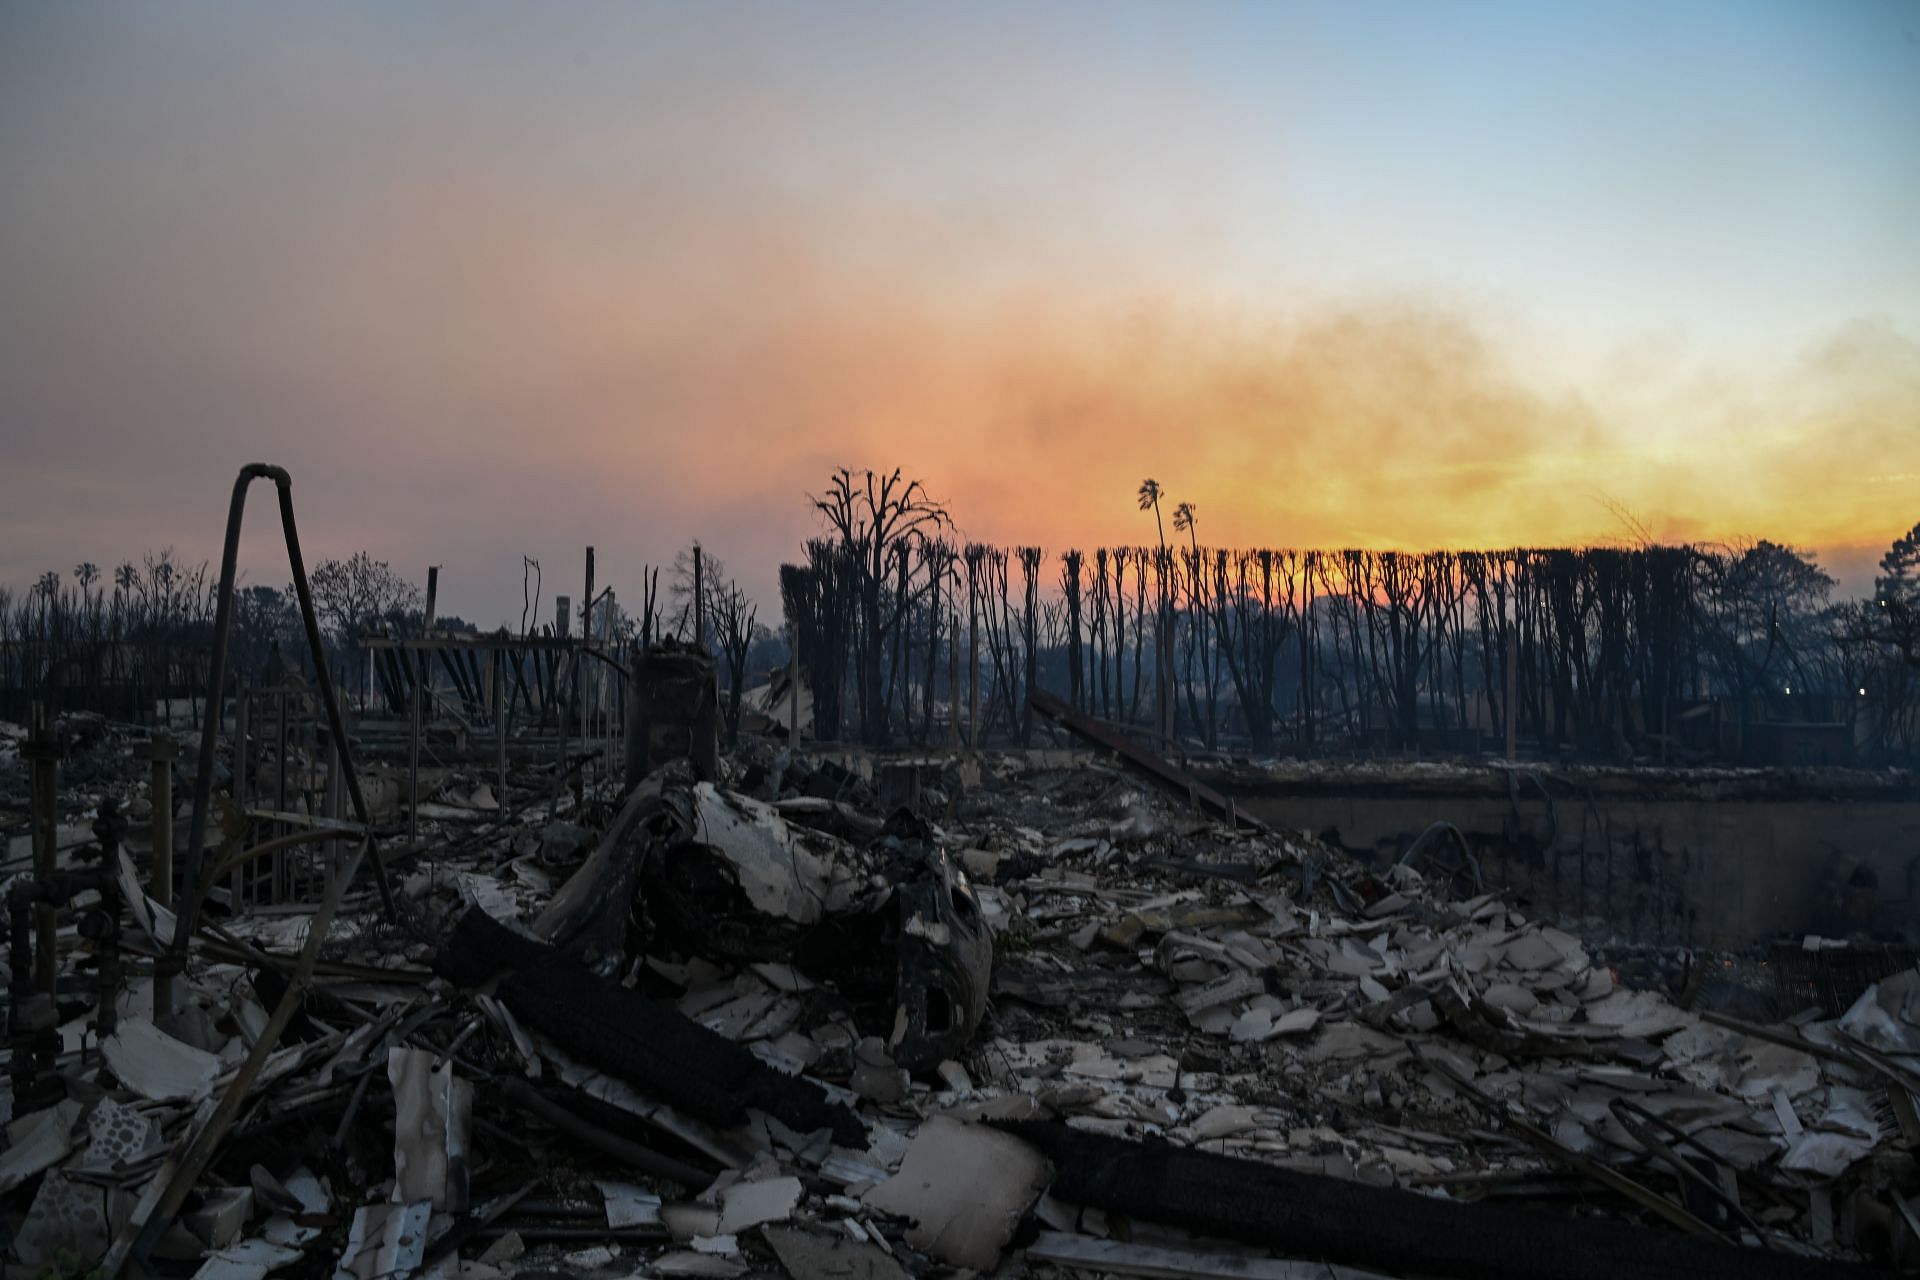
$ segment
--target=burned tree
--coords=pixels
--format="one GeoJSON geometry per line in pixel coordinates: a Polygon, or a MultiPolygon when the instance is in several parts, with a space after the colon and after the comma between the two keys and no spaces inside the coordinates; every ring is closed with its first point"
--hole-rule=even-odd
{"type": "Polygon", "coordinates": [[[345,560],[326,560],[316,565],[310,576],[310,588],[316,611],[345,655],[347,669],[358,674],[363,702],[369,691],[360,659],[367,628],[377,622],[402,620],[419,608],[420,594],[416,586],[394,572],[386,561],[374,560],[370,554],[360,550],[345,560]]]}
{"type": "Polygon", "coordinates": [[[825,495],[812,500],[838,541],[849,568],[857,622],[854,650],[856,688],[863,740],[879,746],[888,736],[887,707],[883,698],[882,665],[892,639],[903,618],[906,606],[897,594],[888,608],[886,588],[901,558],[908,556],[917,540],[951,523],[944,508],[930,497],[919,480],[907,481],[899,468],[887,474],[841,468],[833,474],[825,495]]]}
{"type": "Polygon", "coordinates": [[[738,739],[748,654],[754,642],[758,610],[736,582],[727,581],[708,586],[708,606],[712,624],[712,634],[724,663],[727,679],[727,693],[723,712],[727,744],[732,747],[738,739]]]}
{"type": "Polygon", "coordinates": [[[812,539],[806,543],[807,564],[780,566],[780,582],[783,604],[799,664],[804,669],[812,700],[815,737],[828,740],[838,737],[842,712],[842,690],[847,661],[847,635],[851,614],[853,573],[844,546],[825,539],[812,539]]]}
{"type": "Polygon", "coordinates": [[[1289,631],[1285,597],[1275,598],[1278,581],[1276,553],[1264,549],[1257,552],[1242,552],[1232,558],[1234,578],[1228,583],[1229,552],[1220,551],[1215,559],[1212,618],[1215,642],[1234,689],[1250,741],[1258,752],[1272,748],[1278,658],[1289,631]]]}
{"type": "Polygon", "coordinates": [[[1042,547],[1024,546],[1016,550],[1022,573],[1023,593],[1020,628],[1024,657],[1025,681],[1019,700],[1021,711],[1021,740],[1023,745],[1030,745],[1032,733],[1032,711],[1025,692],[1038,686],[1038,603],[1039,571],[1043,556],[1042,547]]]}
{"type": "Polygon", "coordinates": [[[1083,610],[1082,583],[1083,557],[1077,549],[1062,553],[1060,583],[1066,614],[1070,702],[1077,710],[1083,706],[1082,614],[1083,610]]]}
{"type": "MultiPolygon", "coordinates": [[[[942,632],[942,590],[954,576],[959,553],[951,542],[942,538],[927,538],[920,543],[919,552],[927,583],[928,597],[926,608],[926,663],[922,699],[922,742],[930,740],[932,735],[936,676],[941,664],[942,632]]],[[[958,724],[958,690],[956,681],[949,691],[950,715],[954,724],[958,724]]]]}

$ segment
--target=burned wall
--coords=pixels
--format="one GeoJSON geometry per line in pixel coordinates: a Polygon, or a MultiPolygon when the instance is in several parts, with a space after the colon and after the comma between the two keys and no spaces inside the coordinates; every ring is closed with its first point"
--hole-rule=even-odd
{"type": "Polygon", "coordinates": [[[1666,771],[1636,779],[1619,770],[1603,776],[1553,775],[1498,769],[1437,780],[1413,770],[1398,785],[1372,768],[1347,774],[1323,770],[1312,780],[1238,777],[1222,783],[1250,813],[1277,826],[1310,830],[1379,868],[1399,859],[1434,822],[1450,822],[1464,835],[1489,886],[1507,887],[1539,913],[1639,942],[1735,948],[1786,935],[1905,937],[1920,928],[1920,793],[1874,774],[1820,780],[1752,771],[1690,775],[1666,771]]]}

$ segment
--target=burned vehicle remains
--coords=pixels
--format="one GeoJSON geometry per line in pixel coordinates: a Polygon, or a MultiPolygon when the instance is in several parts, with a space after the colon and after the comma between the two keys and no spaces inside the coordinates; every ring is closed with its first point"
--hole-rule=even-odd
{"type": "Polygon", "coordinates": [[[666,793],[663,806],[674,816],[664,836],[656,827],[641,859],[633,915],[635,945],[652,954],[672,952],[725,962],[791,960],[798,970],[843,998],[861,1031],[882,1038],[893,1061],[910,1070],[928,1069],[962,1052],[985,1014],[992,966],[992,940],[965,874],[931,841],[886,833],[860,846],[826,832],[788,822],[776,806],[702,782],[666,793]]]}

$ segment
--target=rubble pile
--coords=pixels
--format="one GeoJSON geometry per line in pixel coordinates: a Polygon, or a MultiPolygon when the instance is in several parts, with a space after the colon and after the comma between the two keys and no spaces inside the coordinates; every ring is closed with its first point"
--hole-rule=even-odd
{"type": "MultiPolygon", "coordinates": [[[[73,897],[57,938],[61,979],[45,1026],[29,1020],[32,949],[11,938],[9,1119],[0,1164],[9,1264],[21,1274],[145,1271],[220,1279],[522,1275],[888,1277],[958,1271],[1172,1276],[1833,1275],[1920,1262],[1920,969],[1883,978],[1836,1018],[1812,1009],[1763,1026],[1627,985],[1584,940],[1427,861],[1375,875],[1309,836],[1197,810],[1099,756],[963,756],[859,763],[749,742],[707,779],[685,760],[656,769],[625,795],[568,790],[537,764],[498,780],[446,770],[419,811],[420,843],[384,851],[395,906],[384,908],[372,861],[324,894],[201,913],[179,978],[166,976],[178,918],[157,900],[140,832],[98,822],[147,803],[140,745],[107,732],[66,794],[62,867],[99,868],[106,891],[73,897]],[[114,982],[96,967],[110,932],[114,982]]],[[[360,841],[290,845],[291,883],[324,884],[360,841]]],[[[31,876],[16,827],[9,892],[31,876]]]]}

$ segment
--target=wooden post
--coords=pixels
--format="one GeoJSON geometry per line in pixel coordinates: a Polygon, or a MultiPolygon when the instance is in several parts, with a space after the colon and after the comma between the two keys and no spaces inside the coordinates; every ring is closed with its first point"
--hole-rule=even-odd
{"type": "MultiPolygon", "coordinates": [[[[290,742],[287,686],[284,677],[276,696],[276,773],[275,810],[284,813],[289,811],[288,753],[290,742]]],[[[284,900],[286,892],[286,870],[285,851],[273,853],[270,871],[269,901],[276,904],[284,900]]],[[[288,833],[284,823],[274,823],[273,835],[278,836],[288,833]]]]}
{"type": "Polygon", "coordinates": [[[1505,701],[1506,718],[1505,751],[1507,762],[1516,761],[1517,749],[1517,692],[1518,684],[1517,661],[1517,625],[1510,621],[1507,628],[1506,644],[1505,701]]]}
{"type": "MultiPolygon", "coordinates": [[[[346,792],[341,746],[328,732],[328,762],[322,802],[323,816],[337,820],[344,819],[346,808],[346,792]]],[[[340,841],[335,840],[326,842],[330,856],[339,854],[340,841]]]]}
{"type": "MultiPolygon", "coordinates": [[[[234,842],[234,849],[245,848],[247,843],[247,812],[251,798],[249,755],[248,750],[251,690],[243,684],[235,701],[235,728],[231,742],[232,788],[238,833],[234,842]]],[[[237,866],[230,876],[229,891],[231,897],[230,912],[237,916],[243,907],[246,870],[237,866]]]]}
{"type": "Polygon", "coordinates": [[[505,651],[496,649],[492,651],[492,679],[495,725],[495,743],[497,783],[496,798],[503,814],[507,805],[507,708],[505,674],[505,651]]]}
{"type": "MultiPolygon", "coordinates": [[[[589,713],[582,709],[581,698],[587,649],[595,642],[592,623],[594,609],[595,567],[595,551],[591,545],[585,548],[585,574],[582,628],[579,651],[575,655],[571,700],[573,704],[575,718],[579,726],[583,750],[590,745],[589,713]]],[[[582,763],[582,781],[590,764],[582,763]]],[[[564,772],[565,762],[563,757],[562,768],[564,772]]]]}
{"type": "Polygon", "coordinates": [[[799,743],[799,685],[800,668],[797,645],[797,632],[790,628],[791,632],[789,668],[790,673],[789,686],[789,731],[788,744],[790,748],[797,747],[799,743]]]}
{"type": "MultiPolygon", "coordinates": [[[[31,733],[29,755],[32,763],[31,790],[34,876],[45,886],[57,872],[58,817],[57,772],[57,749],[43,704],[33,703],[30,714],[31,733]]],[[[36,942],[35,985],[49,996],[55,995],[57,979],[56,908],[49,902],[38,902],[33,909],[36,942]]]]}
{"type": "Polygon", "coordinates": [[[704,651],[705,647],[703,578],[704,573],[703,552],[697,541],[693,547],[693,614],[694,642],[696,649],[704,651]]]}
{"type": "MultiPolygon", "coordinates": [[[[423,649],[417,664],[408,662],[412,683],[410,699],[408,766],[408,840],[410,845],[418,843],[419,765],[423,727],[423,708],[424,686],[431,672],[431,651],[423,649]]],[[[428,584],[422,630],[423,638],[431,633],[435,618],[438,566],[429,566],[428,584]]]]}
{"type": "Polygon", "coordinates": [[[968,692],[968,745],[971,750],[977,751],[979,746],[979,658],[978,635],[978,606],[970,571],[969,582],[969,669],[968,692]]]}
{"type": "Polygon", "coordinates": [[[172,783],[172,767],[177,751],[176,742],[166,730],[155,730],[150,743],[151,763],[150,793],[151,811],[151,861],[150,890],[156,904],[170,908],[173,898],[173,861],[174,805],[172,783]]]}
{"type": "MultiPolygon", "coordinates": [[[[550,820],[557,815],[559,796],[567,773],[568,709],[561,701],[560,685],[557,668],[551,693],[557,725],[557,741],[553,783],[550,795],[548,814],[550,820]]],[[[571,637],[570,598],[561,595],[556,599],[555,638],[564,639],[571,637]]],[[[561,649],[558,656],[577,663],[577,655],[561,649]]]]}
{"type": "Polygon", "coordinates": [[[959,621],[956,609],[953,615],[950,631],[949,710],[949,727],[948,740],[950,746],[957,748],[960,743],[959,693],[960,689],[959,670],[959,621]]]}

